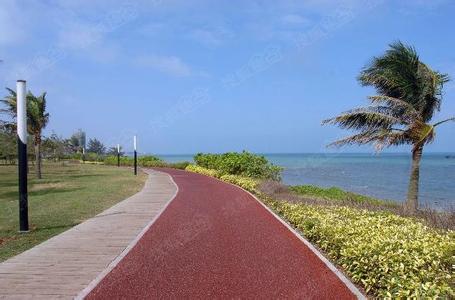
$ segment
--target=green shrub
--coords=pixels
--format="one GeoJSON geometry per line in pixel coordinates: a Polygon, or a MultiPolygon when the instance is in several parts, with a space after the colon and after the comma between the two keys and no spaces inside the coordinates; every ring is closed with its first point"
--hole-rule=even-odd
{"type": "Polygon", "coordinates": [[[191,164],[190,162],[184,161],[185,162],[180,162],[168,163],[167,166],[168,167],[172,168],[177,169],[185,170],[187,166],[191,164]]]}
{"type": "MultiPolygon", "coordinates": [[[[85,153],[83,156],[84,160],[83,158],[84,161],[97,162],[102,162],[104,161],[104,157],[105,156],[94,153],[85,153]]],[[[82,157],[81,158],[82,160],[82,157]]]]}
{"type": "Polygon", "coordinates": [[[244,151],[240,153],[234,152],[230,152],[222,154],[207,154],[199,153],[194,156],[194,160],[198,166],[208,169],[213,169],[218,171],[222,174],[238,175],[246,177],[279,180],[280,176],[281,168],[268,162],[266,157],[244,151]]]}
{"type": "MultiPolygon", "coordinates": [[[[148,167],[160,167],[165,165],[165,162],[160,159],[160,158],[153,156],[149,156],[151,155],[147,156],[140,156],[137,158],[138,164],[139,166],[148,167]]],[[[130,158],[131,160],[131,164],[134,164],[134,158],[130,158]]]]}
{"type": "Polygon", "coordinates": [[[251,192],[255,194],[259,194],[259,190],[257,189],[258,185],[258,181],[252,178],[238,176],[236,175],[232,175],[226,174],[228,175],[223,175],[219,178],[222,180],[239,186],[245,189],[246,190],[251,192]]]}
{"type": "Polygon", "coordinates": [[[184,169],[187,171],[193,172],[213,177],[218,178],[220,177],[220,173],[217,170],[209,169],[195,165],[191,164],[184,169]]]}
{"type": "Polygon", "coordinates": [[[341,189],[336,187],[324,188],[316,186],[310,185],[300,185],[296,186],[290,186],[290,191],[291,190],[297,194],[304,196],[328,200],[345,201],[350,201],[360,203],[366,202],[368,203],[382,205],[397,206],[397,204],[391,201],[386,200],[382,200],[367,196],[351,192],[345,191],[341,189]]]}
{"type": "MultiPolygon", "coordinates": [[[[302,204],[295,204],[263,198],[264,202],[305,235],[307,239],[323,250],[331,260],[341,266],[354,282],[362,286],[371,295],[382,298],[455,298],[453,285],[455,266],[455,232],[451,231],[439,232],[426,226],[413,218],[403,217],[387,212],[378,212],[346,207],[328,206],[317,206],[302,204]]],[[[231,175],[221,175],[218,171],[190,164],[186,170],[211,176],[238,185],[251,192],[259,194],[257,179],[231,175]]],[[[347,192],[335,188],[323,189],[313,187],[300,189],[304,192],[322,195],[328,193],[333,199],[344,199],[347,192]]],[[[360,197],[353,201],[370,201],[360,197]]]]}
{"type": "Polygon", "coordinates": [[[101,165],[105,163],[103,162],[95,161],[91,161],[85,160],[87,161],[79,161],[82,163],[86,164],[90,164],[101,165]]]}
{"type": "MultiPolygon", "coordinates": [[[[138,160],[138,166],[150,168],[155,167],[163,167],[180,169],[184,169],[191,163],[187,162],[168,163],[164,161],[157,157],[148,155],[150,156],[139,156],[137,160],[138,160]]],[[[120,166],[134,166],[134,157],[120,156],[120,166]]],[[[117,165],[117,156],[108,156],[104,158],[104,163],[107,165],[117,165]]]]}
{"type": "MultiPolygon", "coordinates": [[[[147,167],[161,167],[166,165],[166,163],[160,159],[154,156],[140,156],[137,160],[138,166],[147,167]]],[[[120,159],[120,165],[125,166],[133,166],[134,164],[134,159],[133,157],[121,156],[120,159]]],[[[107,165],[117,165],[117,156],[108,156],[104,158],[104,163],[107,165]]]]}
{"type": "Polygon", "coordinates": [[[401,217],[390,213],[369,211],[345,207],[312,206],[303,204],[292,204],[280,201],[266,200],[267,204],[304,234],[306,238],[317,245],[334,261],[344,269],[354,282],[361,284],[369,294],[382,298],[449,298],[454,297],[453,285],[455,266],[454,254],[455,250],[455,235],[453,231],[443,232],[438,232],[411,218],[401,217]]]}
{"type": "Polygon", "coordinates": [[[239,186],[252,193],[259,194],[259,190],[257,188],[259,184],[257,179],[235,175],[226,174],[222,175],[216,170],[204,168],[196,165],[188,165],[185,170],[217,178],[221,179],[223,181],[231,183],[239,186]]]}

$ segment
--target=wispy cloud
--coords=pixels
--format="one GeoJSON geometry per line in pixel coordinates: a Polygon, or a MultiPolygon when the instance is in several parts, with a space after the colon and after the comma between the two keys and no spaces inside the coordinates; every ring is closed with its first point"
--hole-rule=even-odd
{"type": "Polygon", "coordinates": [[[233,33],[225,27],[219,25],[217,28],[211,29],[198,28],[190,31],[189,36],[192,39],[208,47],[214,47],[219,46],[229,39],[233,37],[233,33]]]}
{"type": "Polygon", "coordinates": [[[170,75],[180,77],[190,76],[192,73],[190,66],[182,61],[179,57],[173,56],[163,56],[152,54],[137,57],[133,62],[136,66],[142,67],[151,68],[170,75]]]}
{"type": "Polygon", "coordinates": [[[282,17],[282,22],[286,24],[295,25],[308,25],[311,23],[309,19],[298,14],[287,14],[282,17]]]}

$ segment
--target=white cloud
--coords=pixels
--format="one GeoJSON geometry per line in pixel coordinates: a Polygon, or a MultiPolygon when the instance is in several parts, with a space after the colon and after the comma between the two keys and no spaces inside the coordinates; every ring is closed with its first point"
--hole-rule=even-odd
{"type": "Polygon", "coordinates": [[[299,25],[309,25],[311,22],[306,18],[300,15],[296,14],[288,14],[284,16],[283,16],[282,20],[284,24],[299,25]]]}
{"type": "Polygon", "coordinates": [[[146,55],[138,57],[133,61],[136,66],[151,68],[173,76],[183,77],[191,75],[192,73],[190,66],[183,62],[179,57],[173,56],[161,56],[152,54],[150,55],[146,55]]]}
{"type": "Polygon", "coordinates": [[[225,27],[219,26],[212,29],[204,29],[200,28],[192,30],[189,34],[190,38],[206,46],[210,47],[214,47],[218,46],[222,44],[227,40],[233,37],[233,33],[225,27]]]}

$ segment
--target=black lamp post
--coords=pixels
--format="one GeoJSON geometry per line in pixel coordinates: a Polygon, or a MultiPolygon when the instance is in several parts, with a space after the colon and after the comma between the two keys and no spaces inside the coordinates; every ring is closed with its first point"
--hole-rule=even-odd
{"type": "Polygon", "coordinates": [[[138,137],[134,136],[134,175],[137,175],[137,138],[138,137]]]}
{"type": "Polygon", "coordinates": [[[26,80],[18,80],[16,85],[17,111],[17,120],[18,164],[19,186],[19,222],[20,232],[29,232],[28,213],[28,203],[27,180],[27,116],[26,93],[26,80]]]}

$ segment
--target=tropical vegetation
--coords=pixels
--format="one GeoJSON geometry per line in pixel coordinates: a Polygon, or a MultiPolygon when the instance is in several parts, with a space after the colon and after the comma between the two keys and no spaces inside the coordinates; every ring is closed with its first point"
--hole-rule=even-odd
{"type": "MultiPolygon", "coordinates": [[[[27,108],[27,125],[28,133],[32,135],[33,139],[35,156],[35,172],[38,179],[42,179],[41,166],[41,154],[42,132],[48,123],[49,119],[49,113],[46,112],[46,92],[43,93],[38,97],[34,95],[29,91],[26,96],[27,108]]],[[[0,112],[9,114],[14,119],[16,118],[17,110],[17,96],[15,91],[9,88],[7,88],[9,95],[0,101],[4,106],[5,108],[0,110],[0,112]]],[[[15,127],[14,122],[10,126],[15,127]]]]}
{"type": "Polygon", "coordinates": [[[390,44],[390,49],[382,56],[373,58],[372,62],[362,70],[358,79],[361,85],[374,87],[379,95],[369,96],[370,106],[357,108],[343,113],[338,116],[323,121],[323,124],[333,124],[345,129],[359,131],[358,133],[334,142],[330,145],[340,146],[355,144],[374,144],[377,150],[387,147],[408,144],[412,146],[412,164],[405,210],[414,214],[418,208],[419,175],[420,163],[424,146],[435,139],[435,128],[448,121],[455,121],[455,117],[432,123],[433,116],[440,110],[441,106],[444,84],[449,81],[448,75],[435,71],[421,61],[415,49],[400,42],[390,44]]]}
{"type": "Polygon", "coordinates": [[[395,202],[379,199],[372,197],[347,191],[337,187],[333,187],[327,188],[311,185],[297,185],[295,186],[290,186],[289,189],[297,194],[302,196],[315,198],[327,200],[342,201],[350,201],[360,203],[366,203],[382,205],[396,205],[395,202]]]}
{"type": "MultiPolygon", "coordinates": [[[[149,155],[144,156],[138,156],[137,161],[138,166],[143,167],[163,167],[180,169],[184,169],[191,163],[187,162],[182,162],[170,163],[166,162],[159,158],[155,156],[149,155]]],[[[120,166],[134,166],[134,157],[120,156],[120,166]]],[[[103,161],[105,165],[117,165],[118,161],[117,156],[106,156],[103,161]]]]}
{"type": "MultiPolygon", "coordinates": [[[[372,210],[343,206],[344,201],[330,201],[332,205],[308,204],[297,200],[293,203],[272,198],[262,188],[260,179],[230,174],[222,174],[217,170],[209,169],[196,165],[189,165],[186,170],[218,178],[229,183],[237,185],[251,192],[300,232],[307,239],[316,245],[356,283],[362,287],[371,296],[381,298],[455,298],[453,282],[455,271],[455,231],[428,227],[423,220],[413,217],[400,216],[389,211],[377,209],[372,210]]],[[[290,187],[297,193],[311,194],[338,200],[345,200],[346,192],[339,190],[312,189],[307,186],[290,187]]],[[[356,194],[351,201],[361,203],[375,200],[356,194]]]]}
{"type": "Polygon", "coordinates": [[[229,174],[257,178],[279,180],[280,176],[281,168],[270,163],[267,160],[264,156],[250,153],[251,152],[242,151],[244,152],[231,152],[220,154],[207,154],[199,153],[194,156],[194,160],[197,165],[209,169],[213,169],[218,171],[222,174],[229,174]]]}
{"type": "Polygon", "coordinates": [[[187,171],[193,172],[209,176],[217,178],[219,178],[221,175],[219,171],[202,167],[197,165],[190,164],[184,169],[187,171]]]}
{"type": "Polygon", "coordinates": [[[387,212],[375,212],[352,208],[331,206],[327,207],[298,204],[293,204],[281,201],[268,200],[266,203],[297,229],[301,231],[308,240],[314,243],[347,273],[354,282],[363,286],[366,292],[381,298],[447,298],[455,296],[453,286],[455,267],[454,253],[455,249],[455,235],[454,231],[444,232],[439,232],[426,226],[412,218],[401,217],[387,212]]]}
{"type": "Polygon", "coordinates": [[[92,153],[99,155],[101,155],[105,154],[106,150],[106,148],[102,142],[95,138],[90,138],[88,144],[87,152],[92,153]]]}

